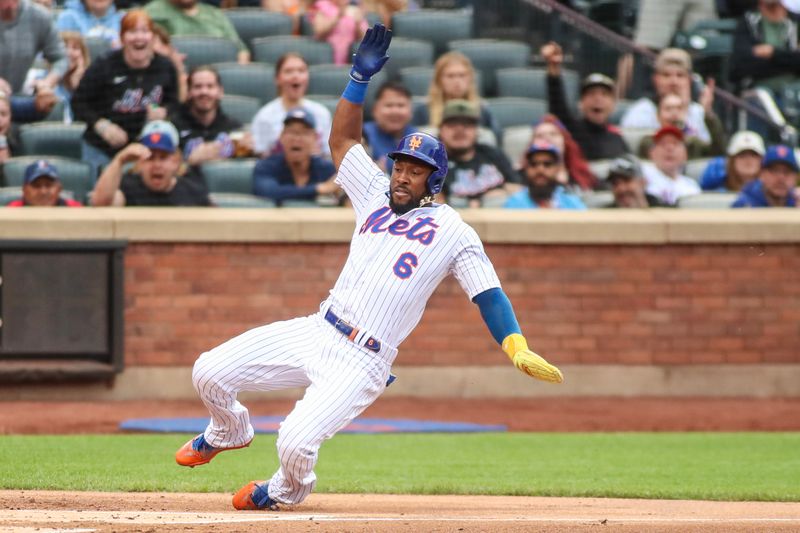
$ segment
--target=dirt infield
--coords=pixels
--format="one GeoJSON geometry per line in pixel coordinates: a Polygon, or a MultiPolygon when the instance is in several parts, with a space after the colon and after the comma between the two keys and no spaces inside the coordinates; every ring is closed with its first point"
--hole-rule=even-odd
{"type": "MultiPolygon", "coordinates": [[[[581,398],[505,399],[437,399],[381,398],[362,415],[368,417],[405,418],[507,425],[510,431],[800,431],[800,398],[743,399],[581,398]]],[[[192,401],[90,402],[0,402],[0,434],[85,433],[111,433],[119,431],[118,426],[122,420],[140,417],[199,417],[209,415],[200,400],[192,401]]],[[[246,402],[252,415],[287,415],[295,402],[289,400],[246,402]]]]}
{"type": "Polygon", "coordinates": [[[97,531],[142,532],[192,532],[203,531],[248,532],[267,529],[272,532],[397,532],[401,531],[450,532],[589,532],[608,531],[705,532],[798,531],[800,527],[800,506],[791,503],[713,502],[567,498],[375,495],[313,495],[301,505],[278,512],[234,512],[230,506],[230,496],[222,494],[170,494],[148,493],[123,494],[28,491],[0,491],[0,530],[7,532],[40,531],[84,532],[97,531]]]}

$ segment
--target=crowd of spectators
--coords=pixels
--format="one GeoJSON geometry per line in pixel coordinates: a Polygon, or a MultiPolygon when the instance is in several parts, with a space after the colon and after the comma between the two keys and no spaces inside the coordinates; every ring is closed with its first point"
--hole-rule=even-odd
{"type": "MultiPolygon", "coordinates": [[[[151,0],[138,8],[118,9],[112,0],[68,0],[56,15],[32,0],[0,0],[0,164],[22,154],[19,125],[43,120],[60,101],[63,121],[86,124],[80,150],[94,188],[86,198],[71,199],[62,188],[57,166],[43,157],[31,162],[22,181],[20,197],[7,205],[215,205],[203,175],[203,166],[221,160],[254,159],[251,194],[280,206],[300,202],[342,206],[347,200],[336,184],[327,141],[331,125],[331,108],[309,95],[310,68],[301,52],[286,52],[274,64],[275,97],[246,120],[226,113],[224,80],[213,64],[184,68],[185,53],[172,46],[173,36],[203,35],[235,42],[238,64],[251,63],[251,51],[218,3],[190,0],[151,0]],[[107,48],[93,58],[87,43],[100,40],[107,48]]],[[[559,42],[546,42],[538,52],[546,73],[547,113],[530,126],[530,138],[512,158],[503,143],[505,132],[482,94],[478,71],[466,54],[451,50],[436,57],[426,97],[415,97],[401,79],[390,79],[375,87],[363,133],[364,144],[379,167],[390,173],[393,162],[385,156],[406,133],[419,129],[438,135],[448,151],[449,169],[439,200],[460,207],[548,208],[556,209],[676,207],[687,197],[716,192],[736,193],[735,207],[796,206],[798,169],[793,146],[768,145],[755,131],[728,132],[715,111],[715,81],[710,79],[694,91],[692,57],[685,50],[669,46],[679,17],[698,19],[714,17],[714,1],[660,2],[642,0],[634,40],[658,51],[651,80],[653,92],[616,111],[626,83],[601,72],[590,72],[577,84],[577,98],[570,94],[565,76],[565,54],[559,42]],[[705,158],[708,166],[694,177],[687,176],[687,162],[705,158]],[[625,131],[643,131],[632,146],[625,131]],[[606,199],[602,204],[586,201],[592,194],[606,199]]],[[[730,76],[743,85],[765,87],[781,102],[783,85],[797,80],[800,70],[797,25],[783,0],[760,0],[740,17],[730,76]]],[[[347,65],[353,47],[363,36],[370,18],[391,24],[393,13],[419,6],[406,0],[262,0],[260,7],[292,16],[293,29],[331,45],[333,65],[347,65]]]]}

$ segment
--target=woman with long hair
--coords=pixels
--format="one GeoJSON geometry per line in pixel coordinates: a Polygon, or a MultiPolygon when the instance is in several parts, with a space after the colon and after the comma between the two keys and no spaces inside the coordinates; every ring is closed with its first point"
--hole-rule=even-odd
{"type": "Polygon", "coordinates": [[[94,173],[101,166],[107,164],[114,155],[131,141],[137,138],[146,122],[165,119],[169,109],[178,104],[177,74],[171,60],[153,52],[153,22],[144,10],[134,8],[124,16],[121,23],[121,37],[122,47],[96,59],[86,71],[72,98],[72,106],[75,118],[87,124],[82,146],[82,159],[92,165],[94,173]]]}
{"type": "Polygon", "coordinates": [[[255,153],[265,157],[280,152],[279,139],[287,112],[292,109],[301,107],[311,113],[316,123],[318,146],[314,153],[330,154],[328,143],[331,125],[331,115],[329,110],[321,104],[305,98],[309,81],[308,65],[302,56],[295,52],[289,52],[280,57],[275,66],[275,80],[278,96],[260,109],[254,117],[251,126],[255,153]]]}
{"type": "Polygon", "coordinates": [[[718,157],[711,160],[701,176],[701,188],[705,191],[739,192],[744,185],[758,177],[766,150],[764,142],[760,135],[752,131],[744,130],[734,134],[727,148],[727,156],[718,157]]]}
{"type": "MultiPolygon", "coordinates": [[[[562,155],[562,167],[559,173],[558,180],[562,185],[575,187],[585,190],[590,190],[596,187],[597,179],[593,174],[580,148],[574,139],[555,115],[547,114],[534,126],[530,145],[539,140],[556,146],[562,155]]],[[[522,161],[520,166],[524,166],[526,161],[522,161]]]]}
{"type": "Polygon", "coordinates": [[[428,94],[427,116],[421,116],[415,117],[415,124],[429,124],[436,127],[440,125],[445,103],[450,100],[466,100],[480,106],[481,115],[478,126],[490,129],[494,134],[497,141],[501,140],[502,133],[499,126],[486,106],[482,104],[477,86],[475,71],[469,58],[460,52],[452,51],[440,56],[434,66],[434,72],[428,94]]]}

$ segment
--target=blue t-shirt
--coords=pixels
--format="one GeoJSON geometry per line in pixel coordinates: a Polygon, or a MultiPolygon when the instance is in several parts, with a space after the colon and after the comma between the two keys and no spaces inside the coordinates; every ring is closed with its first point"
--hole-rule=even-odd
{"type": "MultiPolygon", "coordinates": [[[[772,207],[768,202],[763,188],[763,184],[758,178],[745,185],[731,207],[736,208],[744,208],[751,207],[755,208],[772,207]]],[[[795,197],[794,199],[793,191],[789,191],[784,207],[796,207],[795,197]]]]}
{"type": "Polygon", "coordinates": [[[370,155],[379,165],[384,161],[387,175],[392,173],[393,161],[387,157],[387,154],[395,150],[401,138],[416,131],[412,126],[406,126],[401,135],[397,138],[380,130],[376,122],[370,121],[363,125],[363,133],[367,143],[370,148],[370,155]]]}
{"type": "MultiPolygon", "coordinates": [[[[565,187],[558,185],[553,194],[551,203],[553,209],[572,210],[586,210],[586,206],[579,197],[566,191],[565,187]]],[[[531,198],[528,189],[524,188],[508,198],[504,206],[505,208],[516,209],[538,209],[539,207],[531,198]]]]}
{"type": "Polygon", "coordinates": [[[314,200],[317,196],[316,185],[326,181],[336,173],[336,169],[331,161],[318,156],[311,156],[310,169],[310,180],[306,185],[300,186],[296,185],[284,154],[280,153],[258,161],[254,168],[253,177],[253,194],[264,197],[274,200],[279,207],[283,200],[293,199],[314,200]]]}

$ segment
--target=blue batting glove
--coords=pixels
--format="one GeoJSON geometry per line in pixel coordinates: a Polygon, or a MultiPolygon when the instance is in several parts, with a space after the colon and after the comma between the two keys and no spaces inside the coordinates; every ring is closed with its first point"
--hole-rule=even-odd
{"type": "Polygon", "coordinates": [[[390,57],[386,54],[392,38],[392,31],[387,29],[383,24],[377,23],[372,28],[368,29],[357,50],[353,58],[353,64],[350,74],[351,79],[360,83],[365,83],[369,81],[373,75],[380,71],[383,66],[390,57]]]}

